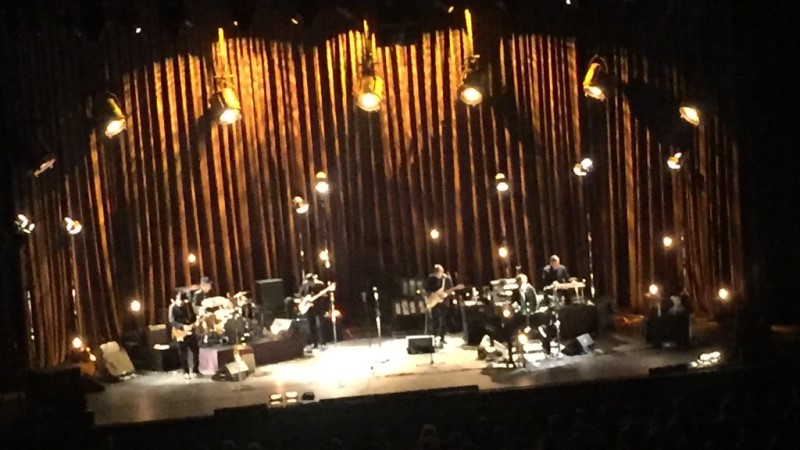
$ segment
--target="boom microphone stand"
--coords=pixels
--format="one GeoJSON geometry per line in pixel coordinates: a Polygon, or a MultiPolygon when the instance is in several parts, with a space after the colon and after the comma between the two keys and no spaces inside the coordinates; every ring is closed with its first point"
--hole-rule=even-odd
{"type": "MultiPolygon", "coordinates": [[[[376,326],[378,338],[378,348],[380,352],[382,345],[382,336],[381,321],[380,302],[377,287],[373,286],[373,297],[375,304],[375,316],[376,326]]],[[[388,362],[390,358],[381,356],[379,359],[374,360],[372,365],[370,369],[373,370],[376,364],[382,364],[388,362]]],[[[364,301],[366,307],[366,293],[362,293],[364,301]]]]}

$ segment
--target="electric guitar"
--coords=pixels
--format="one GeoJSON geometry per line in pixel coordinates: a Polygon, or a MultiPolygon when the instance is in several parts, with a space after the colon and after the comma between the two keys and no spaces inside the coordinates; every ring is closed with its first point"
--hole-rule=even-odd
{"type": "Polygon", "coordinates": [[[172,327],[171,332],[172,337],[175,341],[179,342],[183,342],[186,337],[193,334],[196,326],[200,325],[201,320],[202,318],[198,316],[195,322],[191,324],[187,325],[183,325],[180,327],[172,327]]]}
{"type": "Polygon", "coordinates": [[[444,301],[449,294],[457,290],[465,288],[463,284],[458,285],[453,287],[446,290],[443,287],[438,290],[431,293],[425,297],[426,306],[429,310],[436,306],[444,301]]]}
{"type": "Polygon", "coordinates": [[[301,315],[303,315],[307,313],[313,305],[316,299],[323,296],[329,292],[335,290],[336,284],[332,283],[326,287],[318,293],[314,295],[308,295],[299,300],[298,306],[298,310],[301,315]]]}

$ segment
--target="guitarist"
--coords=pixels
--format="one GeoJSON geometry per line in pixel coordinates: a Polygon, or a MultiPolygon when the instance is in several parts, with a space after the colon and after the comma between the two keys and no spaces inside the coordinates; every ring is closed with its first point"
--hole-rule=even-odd
{"type": "MultiPolygon", "coordinates": [[[[326,311],[327,295],[316,299],[311,307],[306,314],[309,323],[309,327],[313,344],[313,348],[319,348],[320,345],[324,346],[324,341],[321,330],[322,321],[326,311]]],[[[325,287],[325,283],[319,280],[317,275],[313,273],[308,273],[305,278],[300,288],[298,293],[300,297],[313,296],[321,292],[325,287]]]]}
{"type": "MultiPolygon", "coordinates": [[[[181,340],[176,338],[179,355],[184,373],[184,377],[187,379],[196,377],[199,372],[199,348],[197,336],[193,333],[189,333],[181,340]],[[188,359],[188,352],[191,351],[193,364],[190,371],[188,359]]],[[[182,329],[186,331],[191,331],[196,320],[196,316],[192,307],[188,299],[183,299],[180,294],[173,299],[169,309],[169,323],[172,329],[182,329]]]]}
{"type": "MultiPolygon", "coordinates": [[[[449,307],[450,301],[444,301],[431,308],[429,312],[432,324],[436,333],[439,338],[439,345],[445,344],[446,323],[448,319],[450,309],[449,307]]],[[[436,291],[447,290],[453,287],[453,282],[451,277],[446,274],[442,265],[436,264],[433,271],[426,280],[424,287],[427,297],[436,291]]]]}

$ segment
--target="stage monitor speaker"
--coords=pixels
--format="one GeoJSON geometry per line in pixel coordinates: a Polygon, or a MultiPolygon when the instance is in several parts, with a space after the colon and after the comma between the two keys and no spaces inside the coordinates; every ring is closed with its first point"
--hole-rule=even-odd
{"type": "Polygon", "coordinates": [[[241,359],[247,367],[250,374],[254,374],[256,369],[255,354],[251,352],[241,354],[241,359]]]}
{"type": "Polygon", "coordinates": [[[590,334],[585,333],[577,337],[577,341],[579,342],[582,347],[584,352],[591,352],[594,342],[590,334]]]}
{"type": "Polygon", "coordinates": [[[239,360],[228,363],[225,365],[226,371],[231,377],[234,380],[243,379],[247,378],[249,372],[249,368],[247,364],[244,360],[239,360]]]}
{"type": "Polygon", "coordinates": [[[418,335],[414,336],[407,336],[407,350],[408,354],[426,354],[434,352],[433,344],[434,338],[432,335],[418,335]]]}
{"type": "Polygon", "coordinates": [[[284,317],[284,299],[286,296],[282,279],[265,279],[256,281],[256,299],[263,312],[271,312],[277,317],[284,317]]]}
{"type": "Polygon", "coordinates": [[[154,346],[159,344],[164,345],[168,345],[170,341],[166,324],[158,324],[148,326],[147,344],[149,348],[153,348],[154,346]]]}
{"type": "Polygon", "coordinates": [[[100,345],[103,360],[105,367],[109,374],[115,377],[120,377],[132,374],[135,370],[127,351],[119,346],[117,342],[112,341],[100,345]]]}

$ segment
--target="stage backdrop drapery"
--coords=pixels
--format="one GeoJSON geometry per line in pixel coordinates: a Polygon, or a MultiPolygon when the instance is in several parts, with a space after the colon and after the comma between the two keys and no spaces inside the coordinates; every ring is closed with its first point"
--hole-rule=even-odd
{"type": "Polygon", "coordinates": [[[596,295],[609,295],[622,306],[647,307],[643,295],[651,281],[679,286],[681,245],[686,248],[687,285],[701,310],[711,310],[716,289],[723,283],[735,290],[741,286],[736,147],[723,122],[712,118],[692,133],[688,144],[664,143],[639,116],[626,89],[638,82],[655,84],[677,96],[683,83],[674,68],[649,66],[645,57],[613,48],[604,56],[619,85],[604,104],[585,100],[580,84],[587,62],[573,39],[533,35],[508,35],[497,40],[495,53],[481,59],[490,70],[490,94],[483,106],[469,108],[457,101],[465,44],[462,30],[426,33],[418,44],[379,47],[375,64],[387,87],[381,111],[370,114],[356,109],[353,96],[363,44],[358,32],[343,33],[320,44],[303,45],[251,37],[228,38],[227,61],[221,61],[211,31],[199,28],[179,36],[137,35],[110,24],[97,44],[52,31],[4,43],[14,100],[4,105],[17,111],[26,132],[37,136],[59,157],[56,169],[35,178],[19,171],[17,200],[38,225],[23,251],[25,282],[33,298],[30,318],[35,337],[29,359],[35,367],[64,360],[71,335],[84,335],[93,346],[118,335],[131,319],[126,305],[133,298],[141,299],[146,323],[161,323],[174,288],[197,282],[201,275],[212,276],[219,292],[253,291],[255,280],[278,277],[297,283],[302,247],[306,270],[317,270],[341,286],[337,300],[346,314],[360,309],[359,291],[392,277],[422,276],[440,261],[462,282],[479,286],[519,267],[536,281],[550,254],[558,253],[573,275],[589,278],[587,223],[591,223],[596,295]],[[127,131],[109,140],[90,125],[87,95],[105,89],[115,92],[128,118],[127,131]],[[226,65],[242,104],[242,120],[229,127],[211,123],[206,106],[226,65]],[[666,157],[678,148],[690,154],[686,170],[672,174],[666,167],[666,157]],[[313,193],[314,175],[325,170],[333,187],[328,198],[313,193]],[[571,169],[584,156],[592,156],[597,169],[582,180],[571,169]],[[290,200],[299,194],[311,202],[309,217],[295,216],[290,200]],[[83,222],[80,235],[67,236],[62,225],[66,215],[83,222]],[[674,250],[664,251],[660,238],[666,233],[685,238],[674,250]],[[327,244],[334,264],[328,273],[320,266],[317,255],[327,244]],[[505,173],[511,191],[497,195],[494,175],[505,173]],[[508,263],[496,256],[503,241],[511,248],[508,263]],[[433,227],[442,231],[438,242],[428,238],[433,227]],[[199,256],[196,266],[186,260],[190,251],[199,256]]]}

